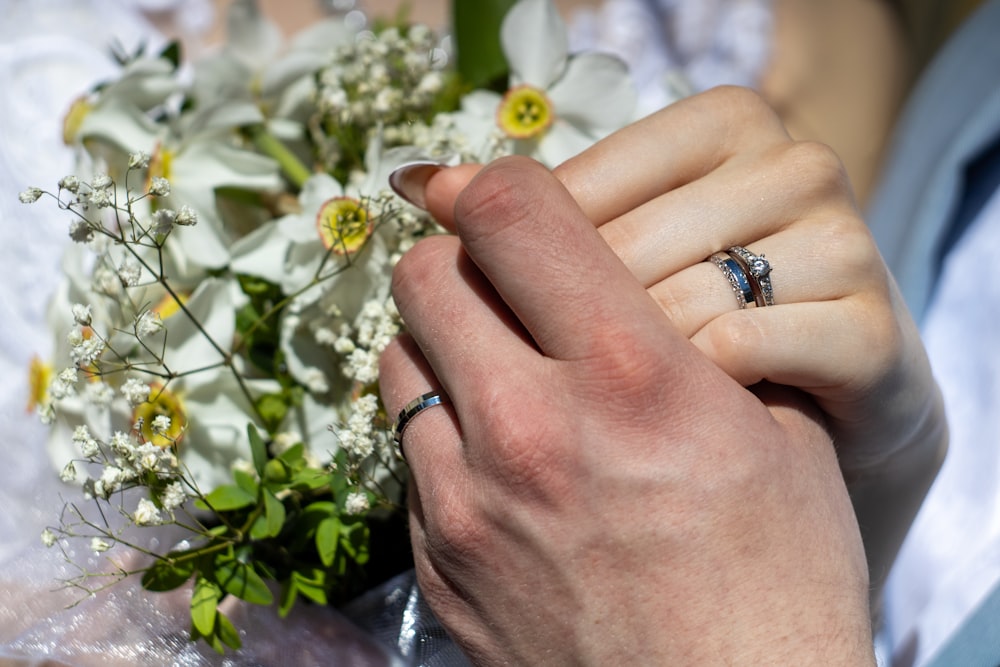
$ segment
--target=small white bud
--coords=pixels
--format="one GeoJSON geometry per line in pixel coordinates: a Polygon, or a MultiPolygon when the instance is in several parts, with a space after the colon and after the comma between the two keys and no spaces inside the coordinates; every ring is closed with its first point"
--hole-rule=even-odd
{"type": "Polygon", "coordinates": [[[167,197],[170,193],[170,183],[166,178],[160,177],[153,177],[149,190],[149,194],[158,197],[167,197]]]}
{"type": "Polygon", "coordinates": [[[40,188],[34,187],[30,187],[19,194],[19,199],[21,203],[27,204],[36,202],[44,192],[40,188]]]}

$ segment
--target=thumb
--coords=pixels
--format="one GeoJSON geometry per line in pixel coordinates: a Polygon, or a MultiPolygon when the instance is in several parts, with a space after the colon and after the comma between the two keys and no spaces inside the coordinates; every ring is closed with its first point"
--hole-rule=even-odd
{"type": "Polygon", "coordinates": [[[464,164],[443,169],[434,174],[427,182],[424,193],[427,210],[437,222],[453,233],[456,231],[455,224],[454,205],[459,194],[483,167],[478,164],[464,164]]]}

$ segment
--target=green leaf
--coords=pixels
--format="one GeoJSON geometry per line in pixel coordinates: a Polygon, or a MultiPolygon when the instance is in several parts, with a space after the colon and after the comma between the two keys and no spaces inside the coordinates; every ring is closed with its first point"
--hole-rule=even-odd
{"type": "Polygon", "coordinates": [[[288,465],[290,467],[294,469],[298,468],[298,464],[304,463],[304,454],[305,448],[303,443],[297,443],[280,454],[277,458],[288,465]]]}
{"type": "Polygon", "coordinates": [[[339,520],[335,517],[328,517],[320,522],[317,528],[315,541],[318,553],[323,564],[328,567],[332,564],[336,553],[339,540],[341,524],[339,520]]]}
{"type": "Polygon", "coordinates": [[[217,488],[206,496],[204,501],[199,500],[196,504],[200,509],[208,509],[216,511],[227,511],[239,509],[256,503],[256,495],[249,493],[238,486],[231,485],[228,485],[217,488]]]}
{"type": "Polygon", "coordinates": [[[273,594],[264,581],[256,572],[250,564],[244,563],[227,556],[220,556],[216,561],[216,579],[226,592],[248,602],[255,604],[267,605],[273,603],[273,594]]]}
{"type": "Polygon", "coordinates": [[[501,48],[500,37],[500,26],[508,10],[515,4],[514,0],[452,0],[452,24],[454,28],[456,65],[458,73],[467,84],[475,88],[487,88],[495,81],[504,77],[508,70],[508,65],[501,48]]]}
{"type": "Polygon", "coordinates": [[[241,648],[241,640],[238,631],[228,617],[219,612],[217,616],[217,622],[216,633],[219,639],[226,645],[233,649],[237,649],[241,648]]]}
{"type": "Polygon", "coordinates": [[[298,589],[296,580],[293,572],[293,576],[282,589],[279,603],[278,612],[280,618],[285,618],[292,609],[297,598],[298,589]]]}
{"type": "Polygon", "coordinates": [[[330,480],[330,476],[328,472],[314,468],[305,468],[294,475],[292,479],[289,483],[290,486],[298,489],[313,490],[321,488],[327,485],[330,480]]]}
{"type": "Polygon", "coordinates": [[[177,40],[173,40],[167,44],[165,48],[160,52],[159,56],[172,64],[174,70],[178,69],[182,59],[181,54],[181,43],[177,40]]]}
{"type": "Polygon", "coordinates": [[[222,596],[221,591],[215,583],[203,577],[199,576],[196,580],[191,602],[191,617],[193,626],[202,636],[209,637],[213,634],[217,612],[217,604],[222,596]]]}
{"type": "Polygon", "coordinates": [[[280,533],[284,525],[286,514],[285,508],[282,502],[269,490],[264,490],[264,501],[266,525],[266,537],[277,537],[280,533]]]}
{"type": "Polygon", "coordinates": [[[162,592],[176,589],[190,579],[194,571],[194,558],[174,562],[167,560],[158,560],[145,571],[141,582],[144,589],[152,591],[162,592]]]}
{"type": "Polygon", "coordinates": [[[358,520],[350,524],[345,524],[342,528],[342,534],[340,543],[352,560],[363,565],[368,561],[369,555],[368,549],[370,533],[368,525],[362,521],[358,520]]]}
{"type": "Polygon", "coordinates": [[[259,485],[255,478],[244,470],[236,469],[233,472],[234,480],[236,481],[236,485],[241,489],[252,495],[256,498],[259,490],[259,485]]]}
{"type": "Polygon", "coordinates": [[[326,580],[326,575],[324,570],[317,568],[311,568],[308,577],[303,571],[292,571],[292,581],[295,582],[297,590],[305,596],[318,604],[325,605],[328,603],[325,586],[326,580]]]}
{"type": "Polygon", "coordinates": [[[251,450],[254,467],[258,474],[262,477],[264,472],[264,468],[268,458],[265,444],[255,426],[251,423],[247,427],[248,436],[251,450]]]}

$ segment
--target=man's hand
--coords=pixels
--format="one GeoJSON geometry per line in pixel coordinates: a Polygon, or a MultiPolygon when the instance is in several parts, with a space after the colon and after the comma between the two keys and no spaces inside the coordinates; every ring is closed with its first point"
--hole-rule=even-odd
{"type": "Polygon", "coordinates": [[[459,195],[453,217],[459,236],[424,239],[402,259],[394,274],[394,294],[412,337],[402,338],[382,355],[382,394],[391,412],[430,389],[445,390],[452,404],[420,413],[407,428],[403,445],[412,470],[411,525],[419,583],[436,614],[473,659],[484,664],[872,664],[866,566],[859,533],[830,439],[806,403],[792,393],[762,385],[759,397],[722,372],[679,332],[612,251],[560,182],[539,164],[513,157],[485,167],[459,195]]]}

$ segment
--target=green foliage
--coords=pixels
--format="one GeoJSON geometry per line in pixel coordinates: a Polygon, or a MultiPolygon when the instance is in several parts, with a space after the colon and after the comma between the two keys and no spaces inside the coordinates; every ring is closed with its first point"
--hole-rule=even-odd
{"type": "MultiPolygon", "coordinates": [[[[277,603],[279,615],[286,616],[300,598],[317,605],[341,602],[362,591],[365,583],[364,565],[368,562],[370,531],[367,518],[347,515],[344,504],[350,487],[344,475],[309,467],[304,446],[299,443],[272,457],[263,436],[251,425],[247,431],[254,463],[254,471],[234,470],[232,484],[221,486],[196,501],[196,507],[210,512],[217,524],[205,530],[200,544],[159,557],[145,572],[141,582],[148,591],[171,591],[193,580],[191,607],[191,639],[202,639],[220,653],[240,645],[239,635],[229,620],[217,609],[224,598],[230,595],[253,604],[266,605],[277,603]]],[[[348,464],[342,455],[336,458],[342,466],[348,464]]]]}
{"type": "Polygon", "coordinates": [[[474,88],[491,88],[499,80],[504,80],[508,71],[508,65],[501,48],[500,37],[500,27],[504,17],[511,7],[515,4],[515,0],[452,0],[452,22],[454,29],[456,68],[459,75],[465,83],[474,88]]]}

